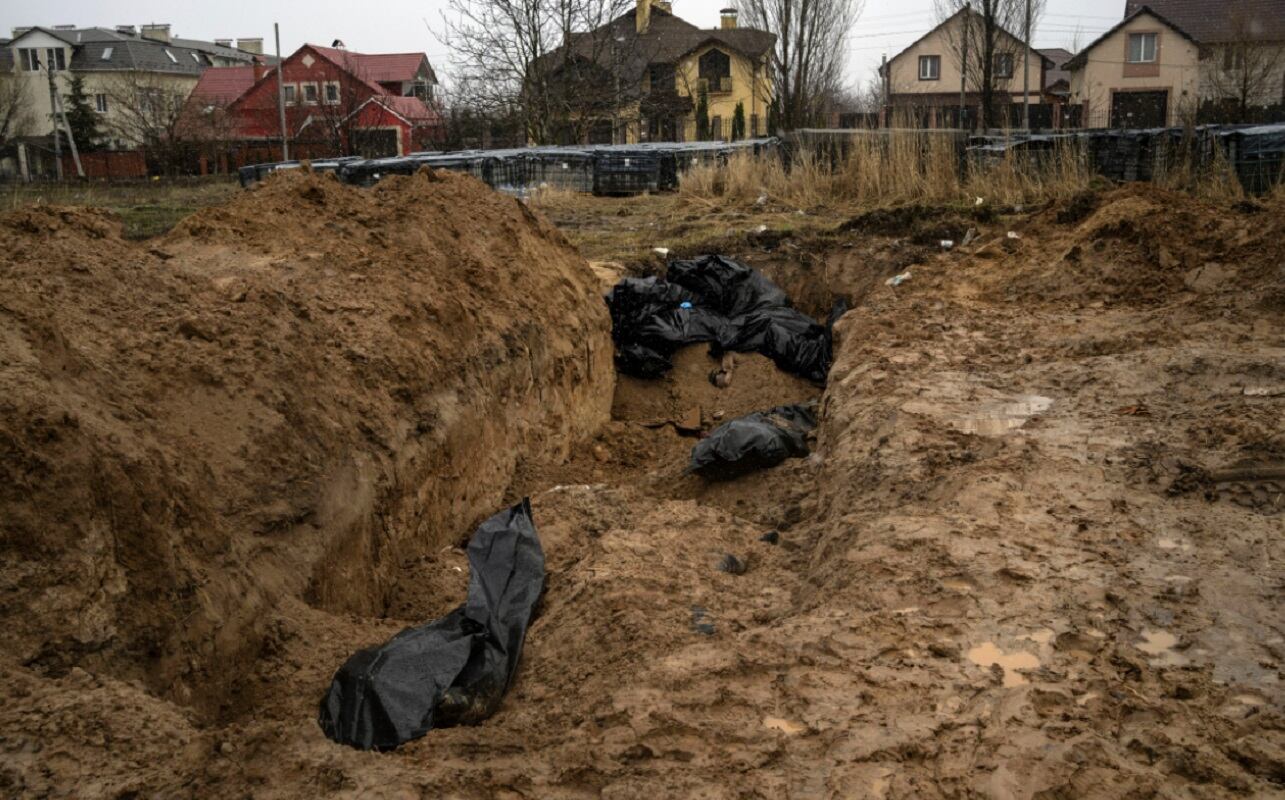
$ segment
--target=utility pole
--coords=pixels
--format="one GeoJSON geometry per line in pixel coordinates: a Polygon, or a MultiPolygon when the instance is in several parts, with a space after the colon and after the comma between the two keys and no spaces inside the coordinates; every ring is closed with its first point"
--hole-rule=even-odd
{"type": "Polygon", "coordinates": [[[890,110],[889,106],[890,102],[890,76],[887,56],[885,52],[882,57],[882,64],[880,72],[882,78],[881,117],[883,121],[883,127],[891,128],[890,110]]]}
{"type": "Polygon", "coordinates": [[[45,67],[49,86],[50,114],[54,137],[55,161],[56,178],[60,181],[64,179],[61,157],[61,138],[58,124],[57,105],[57,88],[54,73],[46,62],[45,67]]]}
{"type": "Polygon", "coordinates": [[[965,119],[966,109],[966,85],[969,49],[971,13],[971,2],[966,4],[964,11],[964,26],[961,65],[961,77],[959,107],[959,125],[960,129],[966,129],[965,119]]]}
{"type": "Polygon", "coordinates": [[[59,95],[55,93],[54,98],[57,105],[57,111],[61,118],[63,126],[67,133],[68,141],[76,168],[78,177],[84,178],[85,174],[73,133],[65,111],[65,107],[59,95]]]}
{"type": "Polygon", "coordinates": [[[1025,52],[1023,68],[1023,128],[1028,131],[1030,130],[1029,70],[1031,49],[1030,45],[1031,33],[1031,20],[1032,4],[1031,0],[1026,0],[1025,7],[1025,33],[1024,38],[1025,52]]]}
{"type": "Polygon", "coordinates": [[[277,87],[279,119],[282,143],[282,161],[289,161],[289,154],[284,97],[284,87],[282,75],[282,64],[279,31],[279,24],[274,22],[274,32],[277,63],[276,67],[277,79],[277,87]]]}

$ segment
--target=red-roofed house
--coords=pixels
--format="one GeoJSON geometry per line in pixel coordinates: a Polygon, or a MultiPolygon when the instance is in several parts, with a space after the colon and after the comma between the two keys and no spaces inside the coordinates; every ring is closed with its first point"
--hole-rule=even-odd
{"type": "MultiPolygon", "coordinates": [[[[442,134],[442,120],[432,99],[437,79],[425,54],[367,54],[308,44],[283,60],[281,66],[286,122],[292,157],[319,157],[350,154],[369,156],[398,155],[432,147],[442,134]]],[[[230,139],[250,147],[279,146],[281,135],[276,68],[257,64],[256,66],[206,70],[192,93],[190,103],[194,112],[223,115],[230,139]]]]}

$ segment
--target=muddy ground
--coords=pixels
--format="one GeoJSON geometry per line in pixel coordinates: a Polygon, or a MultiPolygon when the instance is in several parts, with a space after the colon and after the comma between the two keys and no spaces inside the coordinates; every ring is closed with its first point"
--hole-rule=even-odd
{"type": "MultiPolygon", "coordinates": [[[[196,699],[175,690],[165,647],[136,653],[110,630],[91,648],[64,643],[102,607],[77,598],[94,575],[110,574],[118,602],[163,610],[123,553],[84,543],[128,528],[108,515],[79,516],[26,497],[62,486],[33,466],[12,470],[15,444],[53,471],[65,433],[7,433],[10,488],[3,501],[26,515],[23,529],[6,521],[0,787],[13,796],[582,798],[1269,797],[1285,793],[1282,586],[1285,430],[1285,207],[1269,204],[1214,205],[1145,188],[1123,188],[1017,214],[914,209],[859,216],[816,237],[747,237],[729,245],[820,317],[840,295],[853,305],[837,326],[836,361],[825,388],[792,378],[757,355],[740,355],[726,390],[706,380],[715,364],[700,347],[680,352],[674,372],[660,381],[604,380],[589,368],[563,384],[552,366],[509,390],[544,397],[563,426],[540,436],[540,403],[527,405],[513,458],[489,462],[488,503],[531,495],[549,567],[546,595],[503,708],[480,727],[439,730],[390,754],[361,753],[329,743],[316,724],[317,703],[334,670],[353,651],[457,605],[468,578],[462,549],[475,509],[438,517],[433,529],[402,530],[404,515],[382,520],[369,539],[396,543],[396,556],[358,558],[378,599],[326,601],[299,579],[254,606],[258,624],[241,629],[254,651],[234,660],[176,633],[196,699]],[[822,419],[812,455],[730,483],[705,483],[683,471],[694,437],[732,415],[816,397],[822,419]],[[749,566],[740,576],[717,568],[729,552],[749,566]],[[57,557],[81,569],[43,572],[39,560],[57,557]],[[64,531],[56,541],[37,538],[41,523],[64,531]]],[[[583,338],[601,335],[601,320],[574,305],[594,303],[604,275],[565,261],[560,236],[497,203],[491,241],[516,241],[576,289],[565,297],[583,338]]],[[[164,243],[149,270],[218,260],[235,237],[207,218],[164,243]]],[[[388,469],[387,490],[430,481],[418,504],[447,503],[454,486],[438,476],[479,455],[461,433],[459,448],[413,477],[388,469]]],[[[91,345],[50,321],[58,358],[16,368],[12,335],[2,373],[58,385],[57,372],[91,345]]],[[[511,360],[497,349],[494,362],[456,364],[433,379],[479,387],[474,376],[511,360]]],[[[496,317],[484,292],[473,300],[488,320],[546,313],[515,294],[496,317]]],[[[280,561],[329,575],[326,560],[277,540],[280,561]]],[[[385,376],[361,374],[335,396],[378,396],[385,376]]],[[[110,429],[89,445],[89,467],[116,452],[110,429]]],[[[77,397],[89,404],[115,374],[104,366],[77,397]]],[[[542,327],[560,350],[566,323],[551,313],[542,327]]],[[[336,433],[321,455],[365,447],[336,433]]],[[[144,418],[158,416],[152,395],[130,398],[144,418]]],[[[201,458],[179,450],[163,462],[185,470],[201,458]]],[[[335,246],[331,259],[371,258],[365,238],[361,255],[335,246]]],[[[469,322],[436,334],[467,342],[469,322]]],[[[253,557],[225,571],[254,575],[253,557]]],[[[99,304],[88,317],[112,320],[113,308],[99,304]]],[[[478,418],[505,413],[478,400],[478,418]]],[[[185,497],[183,480],[161,495],[185,497]]],[[[380,405],[392,423],[404,412],[380,405]]],[[[499,429],[484,444],[505,445],[499,429]]]]}

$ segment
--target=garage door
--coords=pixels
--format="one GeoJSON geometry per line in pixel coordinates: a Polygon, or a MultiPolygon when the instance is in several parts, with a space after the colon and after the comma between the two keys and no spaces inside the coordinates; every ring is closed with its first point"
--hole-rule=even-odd
{"type": "Polygon", "coordinates": [[[1163,127],[1167,125],[1167,91],[1117,91],[1112,98],[1112,115],[1111,126],[1119,128],[1148,128],[1163,127]]]}
{"type": "Polygon", "coordinates": [[[364,129],[353,131],[353,148],[356,154],[366,158],[376,158],[394,156],[398,155],[398,141],[399,131],[391,129],[364,129]]]}

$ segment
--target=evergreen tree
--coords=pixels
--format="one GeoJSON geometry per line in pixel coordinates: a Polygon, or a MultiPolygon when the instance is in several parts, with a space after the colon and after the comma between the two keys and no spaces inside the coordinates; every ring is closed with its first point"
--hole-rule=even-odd
{"type": "Polygon", "coordinates": [[[700,88],[696,110],[696,136],[697,140],[703,141],[708,139],[710,135],[710,120],[708,110],[708,101],[706,89],[700,88]]]}
{"type": "Polygon", "coordinates": [[[74,76],[71,82],[71,92],[64,96],[64,108],[69,126],[79,152],[87,152],[97,149],[101,143],[102,134],[98,127],[100,117],[90,103],[90,99],[84,90],[83,79],[79,76],[74,76]]]}
{"type": "Polygon", "coordinates": [[[746,128],[746,120],[743,102],[738,102],[735,106],[731,129],[731,140],[736,141],[745,138],[746,128]]]}

